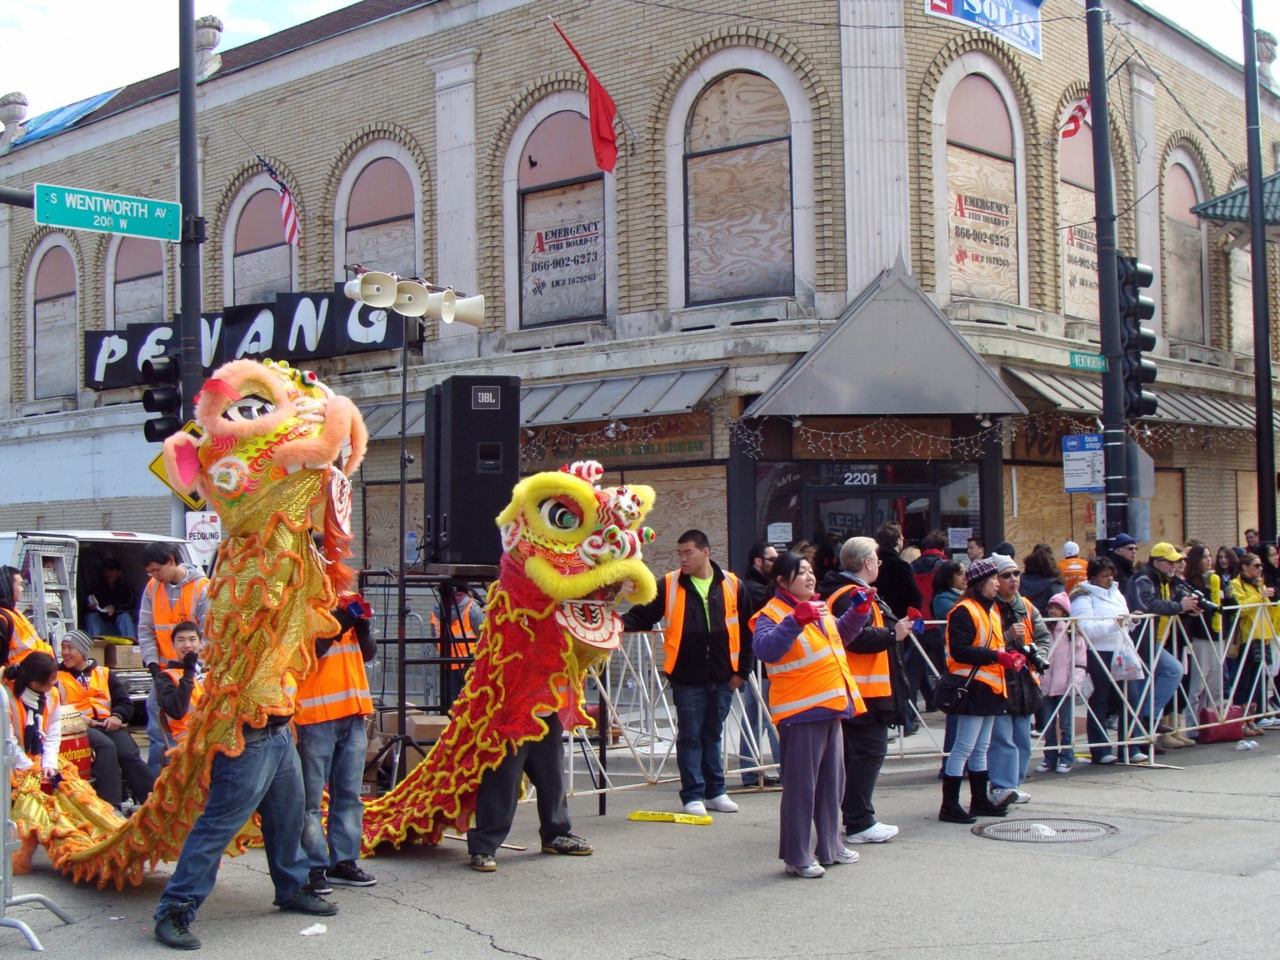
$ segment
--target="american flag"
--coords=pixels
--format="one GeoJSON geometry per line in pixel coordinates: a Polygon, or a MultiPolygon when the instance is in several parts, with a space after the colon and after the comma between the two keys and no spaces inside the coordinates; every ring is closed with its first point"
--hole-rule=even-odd
{"type": "Polygon", "coordinates": [[[288,244],[296,246],[299,238],[299,228],[295,205],[291,194],[288,188],[274,168],[260,155],[255,155],[279,190],[282,222],[285,238],[288,244]]]}

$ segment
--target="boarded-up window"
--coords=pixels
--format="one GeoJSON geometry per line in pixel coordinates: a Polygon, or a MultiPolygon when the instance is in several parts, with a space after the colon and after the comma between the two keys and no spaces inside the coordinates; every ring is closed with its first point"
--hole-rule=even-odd
{"type": "Polygon", "coordinates": [[[606,237],[604,177],[595,164],[588,118],[575,111],[560,111],[541,121],[527,140],[521,155],[519,178],[521,253],[521,324],[526,327],[558,322],[604,318],[606,310],[606,237]]]}
{"type": "Polygon", "coordinates": [[[348,204],[345,248],[346,264],[361,263],[373,269],[396,273],[406,278],[418,275],[415,232],[415,201],[413,184],[404,167],[394,159],[384,157],[371,162],[360,173],[353,187],[348,204]]]}
{"type": "Polygon", "coordinates": [[[687,300],[690,304],[769,296],[792,296],[794,291],[790,116],[784,97],[774,84],[758,74],[738,72],[721,77],[703,91],[691,112],[687,135],[685,165],[686,190],[687,300]]]}
{"type": "Polygon", "coordinates": [[[1060,140],[1059,237],[1062,253],[1063,309],[1066,316],[1099,322],[1098,270],[1097,263],[1092,129],[1090,123],[1077,119],[1068,122],[1060,140]]]}
{"type": "Polygon", "coordinates": [[[135,323],[159,323],[164,321],[163,248],[159,241],[128,237],[121,241],[116,253],[113,289],[110,293],[113,299],[114,326],[118,330],[135,323]]]}
{"type": "Polygon", "coordinates": [[[1206,342],[1206,327],[1204,313],[1203,233],[1198,218],[1189,211],[1199,200],[1192,176],[1182,164],[1174,163],[1166,171],[1164,194],[1164,285],[1163,318],[1165,334],[1171,339],[1202,343],[1206,342]]]}
{"type": "Polygon", "coordinates": [[[1252,271],[1251,246],[1229,251],[1228,259],[1230,286],[1231,348],[1237,355],[1252,356],[1254,351],[1253,338],[1252,271]]]}
{"type": "Polygon", "coordinates": [[[236,230],[233,264],[233,301],[237,304],[273,301],[276,292],[289,292],[292,288],[292,250],[285,240],[279,194],[275,189],[263,189],[254,194],[241,211],[236,230]]]}
{"type": "Polygon", "coordinates": [[[947,175],[950,243],[950,290],[953,297],[969,297],[1019,303],[1016,172],[1013,154],[1013,136],[1009,113],[999,92],[989,79],[973,73],[959,82],[947,105],[947,175]]]}
{"type": "Polygon", "coordinates": [[[75,263],[66,248],[54,245],[44,253],[36,269],[32,334],[33,367],[32,396],[37,399],[75,395],[77,383],[77,288],[75,263]]]}

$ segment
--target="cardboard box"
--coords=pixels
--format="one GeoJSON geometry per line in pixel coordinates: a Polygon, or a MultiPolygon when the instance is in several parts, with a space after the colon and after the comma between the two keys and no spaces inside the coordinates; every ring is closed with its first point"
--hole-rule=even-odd
{"type": "Polygon", "coordinates": [[[114,665],[114,654],[111,645],[104,642],[99,642],[94,644],[91,651],[90,656],[100,666],[104,666],[109,667],[114,665]],[[111,662],[107,661],[109,657],[111,662]]]}
{"type": "Polygon", "coordinates": [[[138,645],[122,646],[112,646],[115,654],[114,668],[124,670],[140,670],[145,669],[141,649],[138,645]]]}
{"type": "Polygon", "coordinates": [[[422,715],[407,718],[407,732],[415,741],[424,742],[433,742],[439,739],[448,725],[450,717],[438,715],[422,715]]]}
{"type": "MultiPolygon", "coordinates": [[[[383,733],[393,735],[400,734],[398,710],[384,710],[378,714],[378,730],[383,733]]],[[[407,726],[411,725],[415,718],[426,716],[425,712],[416,708],[407,710],[406,721],[407,726]]]]}

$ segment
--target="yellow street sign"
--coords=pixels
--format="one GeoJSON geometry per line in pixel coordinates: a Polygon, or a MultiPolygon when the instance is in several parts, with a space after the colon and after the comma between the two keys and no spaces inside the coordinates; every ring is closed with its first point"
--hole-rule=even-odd
{"type": "MultiPolygon", "coordinates": [[[[192,510],[198,511],[203,509],[206,503],[205,499],[195,494],[188,493],[177,489],[170,483],[165,466],[163,451],[149,465],[150,471],[192,510]]],[[[203,436],[203,431],[192,421],[188,421],[182,428],[182,432],[187,433],[198,439],[203,436]]]]}

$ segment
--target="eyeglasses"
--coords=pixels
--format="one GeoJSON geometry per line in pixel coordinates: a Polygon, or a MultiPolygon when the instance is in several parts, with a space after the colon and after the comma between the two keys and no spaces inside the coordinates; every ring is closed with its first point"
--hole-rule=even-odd
{"type": "Polygon", "coordinates": [[[1001,580],[1012,580],[1020,577],[1020,573],[1017,571],[1006,571],[998,575],[1001,580]]]}

